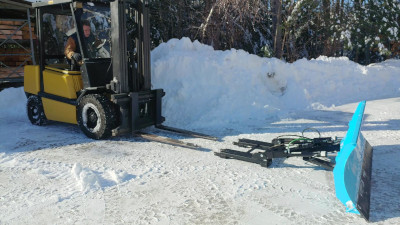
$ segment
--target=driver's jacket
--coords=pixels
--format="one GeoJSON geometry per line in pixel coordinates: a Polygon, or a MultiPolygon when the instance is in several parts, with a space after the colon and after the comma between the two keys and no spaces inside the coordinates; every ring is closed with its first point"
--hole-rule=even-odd
{"type": "MultiPolygon", "coordinates": [[[[78,40],[77,38],[77,34],[75,33],[69,37],[66,44],[64,51],[64,53],[67,58],[67,59],[71,60],[72,57],[74,53],[81,53],[78,40]]],[[[91,35],[87,38],[84,38],[84,41],[87,45],[88,54],[91,56],[96,53],[93,53],[92,46],[91,46],[94,42],[96,40],[93,35],[91,35]]]]}

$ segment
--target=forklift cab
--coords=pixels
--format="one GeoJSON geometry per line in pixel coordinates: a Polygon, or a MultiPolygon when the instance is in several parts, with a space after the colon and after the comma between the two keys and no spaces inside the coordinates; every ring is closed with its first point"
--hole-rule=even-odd
{"type": "Polygon", "coordinates": [[[84,74],[81,78],[85,87],[95,87],[104,86],[112,80],[111,47],[111,20],[110,3],[100,1],[98,2],[73,2],[72,7],[70,2],[55,4],[56,3],[39,6],[36,13],[41,29],[38,29],[40,40],[39,44],[40,54],[40,66],[51,69],[54,68],[61,69],[65,72],[70,71],[79,71],[84,74]],[[75,45],[74,52],[81,54],[83,59],[81,62],[76,62],[67,58],[65,54],[65,48],[69,39],[71,39],[75,45]],[[84,31],[84,22],[88,23],[90,29],[90,33],[87,38],[84,31]]]}
{"type": "Polygon", "coordinates": [[[52,1],[32,3],[37,17],[38,59],[39,65],[25,66],[24,89],[28,97],[28,117],[33,124],[42,125],[48,120],[77,124],[87,136],[96,139],[101,139],[113,135],[135,131],[153,125],[161,124],[164,120],[161,114],[161,99],[164,95],[163,89],[151,90],[150,55],[150,33],[148,0],[52,0],[52,1]],[[76,52],[81,53],[82,59],[78,66],[67,58],[64,51],[69,38],[73,38],[76,45],[76,52]],[[90,26],[90,36],[84,31],[83,24],[90,26]]]}

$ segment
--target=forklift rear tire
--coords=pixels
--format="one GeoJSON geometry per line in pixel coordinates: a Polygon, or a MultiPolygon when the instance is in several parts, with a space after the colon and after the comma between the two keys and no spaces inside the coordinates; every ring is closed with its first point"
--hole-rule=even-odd
{"type": "Polygon", "coordinates": [[[29,119],[32,124],[40,126],[46,124],[47,120],[46,116],[45,115],[41,99],[39,96],[35,95],[31,95],[28,97],[27,104],[27,114],[29,119]]]}
{"type": "Polygon", "coordinates": [[[80,128],[88,137],[96,140],[103,139],[110,137],[112,133],[111,132],[114,127],[116,123],[116,114],[114,108],[112,104],[105,96],[98,94],[90,94],[85,96],[79,101],[77,111],[77,121],[80,128]]]}

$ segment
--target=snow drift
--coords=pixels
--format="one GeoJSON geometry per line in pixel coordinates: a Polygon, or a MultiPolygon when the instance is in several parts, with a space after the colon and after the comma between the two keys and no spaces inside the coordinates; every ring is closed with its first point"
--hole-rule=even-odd
{"type": "Polygon", "coordinates": [[[391,60],[378,64],[363,66],[353,62],[345,57],[335,58],[321,57],[311,60],[302,59],[290,64],[277,59],[262,58],[248,53],[242,50],[216,51],[211,47],[184,37],[182,40],[174,39],[162,44],[152,52],[152,71],[154,88],[163,88],[167,93],[164,99],[164,115],[167,119],[165,123],[183,126],[208,127],[212,125],[231,125],[240,123],[259,122],[278,115],[284,116],[295,110],[318,109],[364,100],[378,99],[390,96],[395,96],[399,93],[400,73],[400,60],[391,60]]]}
{"type": "Polygon", "coordinates": [[[9,121],[18,120],[25,120],[29,122],[26,111],[26,102],[27,100],[23,90],[23,88],[8,88],[0,92],[0,124],[1,124],[0,128],[7,124],[9,121]]]}
{"type": "MultiPolygon", "coordinates": [[[[338,58],[321,57],[311,60],[302,59],[290,64],[277,59],[262,58],[248,53],[242,50],[216,51],[211,47],[184,37],[182,40],[174,39],[162,44],[152,52],[152,78],[153,88],[164,88],[166,95],[163,100],[163,114],[166,118],[166,124],[187,128],[192,128],[228,126],[259,123],[271,117],[284,117],[293,111],[312,109],[323,109],[333,106],[364,100],[369,100],[397,96],[400,92],[398,84],[400,84],[400,60],[389,60],[382,63],[363,66],[355,63],[344,57],[338,58]]],[[[6,89],[0,93],[0,122],[4,123],[9,119],[26,119],[25,100],[22,87],[18,89],[6,89]]]]}

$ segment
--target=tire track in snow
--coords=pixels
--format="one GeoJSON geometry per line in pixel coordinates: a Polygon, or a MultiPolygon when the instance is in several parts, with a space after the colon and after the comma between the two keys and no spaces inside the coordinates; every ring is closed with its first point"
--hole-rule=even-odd
{"type": "MultiPolygon", "coordinates": [[[[69,192],[68,190],[69,184],[71,183],[71,179],[69,179],[69,165],[61,162],[50,161],[33,156],[29,153],[24,152],[20,153],[16,153],[18,157],[12,156],[13,160],[9,160],[4,163],[4,159],[0,167],[3,173],[13,175],[7,177],[7,186],[11,188],[8,193],[3,193],[2,199],[14,199],[11,203],[13,206],[18,205],[20,210],[7,212],[7,202],[1,205],[6,207],[6,209],[2,210],[10,221],[17,219],[19,220],[20,215],[26,215],[27,219],[31,215],[36,215],[39,219],[40,213],[39,209],[48,208],[60,202],[69,197],[64,194],[69,192]],[[58,187],[52,186],[53,183],[65,184],[58,187]]],[[[54,214],[55,210],[49,210],[54,214]]]]}
{"type": "MultiPolygon", "coordinates": [[[[326,173],[330,173],[323,171],[313,171],[309,172],[305,169],[294,170],[290,168],[281,167],[278,171],[273,168],[266,169],[262,168],[268,175],[263,174],[258,171],[254,174],[249,174],[249,176],[255,176],[258,181],[262,180],[267,181],[264,185],[257,185],[257,183],[249,180],[245,180],[246,187],[240,186],[236,195],[239,201],[249,202],[256,202],[266,210],[276,215],[290,220],[292,224],[298,224],[298,222],[306,224],[326,223],[327,224],[337,224],[337,222],[350,223],[357,221],[356,223],[362,223],[363,219],[344,213],[343,208],[336,199],[334,188],[328,184],[323,183],[312,177],[313,174],[318,174],[321,178],[321,172],[326,173]],[[312,215],[310,220],[310,214],[305,214],[296,210],[296,207],[286,206],[284,204],[274,203],[274,200],[268,197],[283,196],[286,198],[298,198],[307,202],[311,201],[315,207],[319,207],[318,201],[322,203],[327,209],[326,213],[312,215]],[[250,190],[255,188],[265,193],[255,192],[250,190]]],[[[327,179],[333,179],[332,176],[327,179]]],[[[329,184],[333,185],[333,182],[329,184]]]]}

